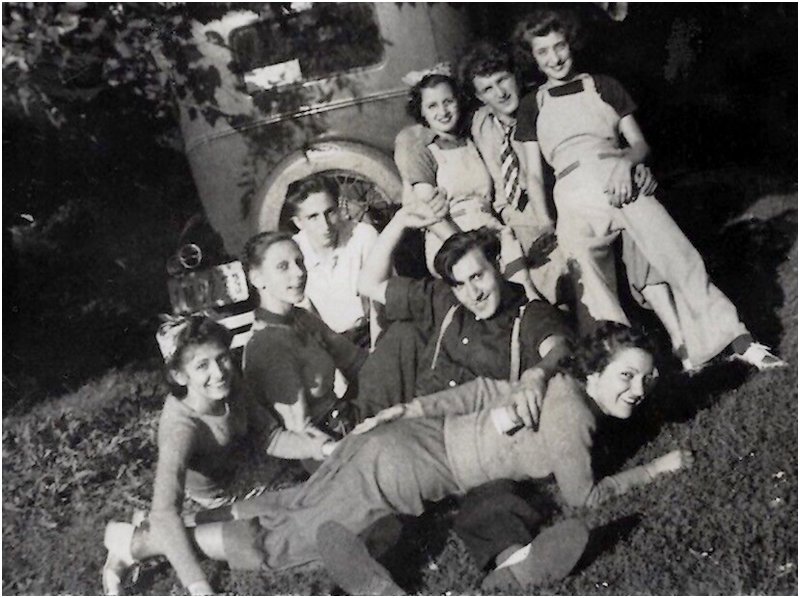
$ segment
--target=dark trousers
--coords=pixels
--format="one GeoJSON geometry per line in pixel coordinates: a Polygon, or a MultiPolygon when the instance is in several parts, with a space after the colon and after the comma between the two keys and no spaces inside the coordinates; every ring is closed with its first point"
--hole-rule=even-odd
{"type": "Polygon", "coordinates": [[[393,322],[386,331],[359,371],[357,403],[361,419],[368,417],[385,408],[401,403],[407,402],[415,398],[415,386],[420,358],[426,344],[426,338],[415,324],[408,322],[393,322]]]}
{"type": "Polygon", "coordinates": [[[511,480],[496,480],[473,489],[467,493],[454,520],[454,530],[462,540],[480,568],[484,569],[494,564],[494,559],[504,550],[514,545],[524,546],[532,541],[546,516],[520,496],[518,484],[511,480]]]}

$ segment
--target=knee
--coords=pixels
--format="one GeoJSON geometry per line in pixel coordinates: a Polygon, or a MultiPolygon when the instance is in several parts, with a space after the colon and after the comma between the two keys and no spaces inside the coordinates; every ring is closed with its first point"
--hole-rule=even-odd
{"type": "Polygon", "coordinates": [[[266,555],[263,542],[264,532],[257,519],[232,521],[222,525],[222,542],[224,550],[224,558],[232,569],[247,570],[257,570],[265,567],[266,555]]]}

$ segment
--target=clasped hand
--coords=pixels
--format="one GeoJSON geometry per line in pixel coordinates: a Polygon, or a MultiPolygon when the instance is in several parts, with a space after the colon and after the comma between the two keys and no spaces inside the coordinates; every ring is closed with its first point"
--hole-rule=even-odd
{"type": "Polygon", "coordinates": [[[449,201],[445,193],[437,187],[432,194],[424,199],[412,199],[406,202],[401,209],[404,219],[405,225],[411,228],[421,229],[436,223],[447,217],[449,213],[449,201]]]}
{"type": "Polygon", "coordinates": [[[651,196],[657,188],[658,184],[649,168],[640,162],[633,168],[629,160],[621,158],[616,163],[606,184],[605,193],[609,195],[609,203],[615,207],[621,207],[636,200],[640,193],[651,196]]]}
{"type": "Polygon", "coordinates": [[[519,382],[513,387],[511,398],[515,412],[524,426],[534,430],[538,429],[541,412],[547,386],[546,374],[538,368],[532,368],[522,373],[519,382]]]}

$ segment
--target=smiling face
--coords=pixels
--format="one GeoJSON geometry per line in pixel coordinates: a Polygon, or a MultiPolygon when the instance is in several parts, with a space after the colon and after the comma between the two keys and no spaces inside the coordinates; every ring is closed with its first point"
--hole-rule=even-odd
{"type": "Polygon", "coordinates": [[[216,342],[207,342],[202,344],[188,347],[185,349],[178,368],[172,371],[172,377],[178,385],[186,387],[188,399],[197,405],[207,406],[224,399],[230,394],[233,380],[233,363],[229,349],[216,342]]]}
{"type": "Polygon", "coordinates": [[[531,38],[531,51],[538,67],[551,83],[555,83],[565,81],[573,75],[573,60],[569,43],[564,34],[556,31],[552,31],[546,35],[531,38]]]}
{"type": "Polygon", "coordinates": [[[634,409],[644,398],[646,393],[652,386],[657,376],[657,372],[654,368],[652,355],[648,352],[638,348],[629,347],[619,350],[603,371],[588,375],[586,382],[586,389],[588,394],[597,404],[604,414],[621,419],[628,419],[632,414],[634,409]]]}
{"type": "Polygon", "coordinates": [[[326,191],[309,193],[306,199],[299,204],[296,215],[292,219],[298,229],[304,231],[312,245],[317,250],[336,247],[341,219],[336,200],[326,191]]]}
{"type": "Polygon", "coordinates": [[[453,293],[461,304],[475,315],[476,319],[481,320],[487,319],[493,316],[499,308],[501,301],[502,282],[497,268],[487,260],[482,251],[477,248],[473,248],[454,264],[451,271],[452,278],[458,283],[453,287],[453,293]]]}
{"type": "Polygon", "coordinates": [[[445,82],[429,87],[421,88],[421,103],[420,108],[421,114],[429,127],[434,131],[441,134],[450,134],[456,129],[460,115],[458,102],[451,85],[445,82]]]}
{"type": "Polygon", "coordinates": [[[474,76],[473,81],[476,97],[493,111],[499,117],[513,118],[519,105],[519,90],[516,79],[512,73],[507,71],[500,71],[487,76],[474,76]]]}
{"type": "Polygon", "coordinates": [[[249,275],[252,283],[259,291],[262,307],[275,313],[286,313],[292,306],[303,299],[307,275],[302,253],[296,243],[292,240],[283,240],[274,243],[267,248],[260,265],[251,268],[249,275]]]}

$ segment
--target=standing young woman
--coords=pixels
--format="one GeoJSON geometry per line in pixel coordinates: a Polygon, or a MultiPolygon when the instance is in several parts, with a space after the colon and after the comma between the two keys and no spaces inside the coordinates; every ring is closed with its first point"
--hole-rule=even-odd
{"type": "Polygon", "coordinates": [[[578,267],[583,289],[582,301],[593,319],[628,323],[616,293],[612,243],[622,230],[624,241],[632,243],[632,253],[639,255],[638,266],[628,273],[632,287],[657,314],[670,335],[674,349],[688,371],[701,366],[729,347],[732,357],[764,369],[786,365],[765,346],[754,342],[729,299],[710,281],[700,255],[654,196],[638,193],[631,175],[634,167],[644,161],[650,149],[633,114],[636,106],[624,89],[614,78],[578,72],[574,64],[572,50],[577,38],[577,25],[568,14],[544,9],[533,13],[518,24],[513,37],[522,52],[532,57],[547,81],[522,101],[518,113],[516,139],[523,143],[529,168],[528,190],[544,194],[541,163],[542,155],[556,173],[554,197],[558,215],[556,231],[561,248],[578,267]]]}
{"type": "MultiPolygon", "coordinates": [[[[510,434],[503,423],[513,402],[511,383],[483,378],[383,411],[340,442],[332,456],[303,484],[233,504],[228,512],[237,520],[200,525],[190,532],[200,552],[211,558],[227,560],[232,567],[243,569],[282,569],[323,559],[334,577],[350,593],[399,593],[403,592],[361,551],[353,552],[352,541],[330,542],[343,527],[349,535],[358,534],[383,517],[395,513],[421,515],[426,502],[465,492],[494,479],[543,479],[553,475],[567,504],[587,507],[651,482],[659,475],[689,466],[694,459],[688,451],[674,450],[650,462],[599,480],[595,479],[592,469],[593,435],[601,417],[629,418],[645,397],[656,376],[649,340],[626,326],[613,322],[603,325],[579,347],[570,370],[551,379],[537,429],[523,427],[510,434]],[[328,522],[337,522],[332,531],[328,522]]],[[[488,575],[487,588],[510,583],[522,590],[542,564],[535,561],[542,553],[509,536],[497,568],[488,575]]],[[[158,554],[149,530],[138,528],[132,539],[132,557],[141,558],[158,554]]],[[[553,564],[553,570],[566,575],[579,557],[586,537],[570,543],[570,563],[553,564]]],[[[502,503],[493,506],[500,517],[502,503]]]]}
{"type": "Polygon", "coordinates": [[[361,365],[366,357],[366,351],[356,346],[345,337],[334,332],[317,316],[295,305],[303,299],[307,277],[302,252],[289,232],[265,232],[252,237],[245,246],[243,261],[250,283],[258,292],[261,307],[257,308],[253,335],[245,348],[243,366],[245,383],[252,399],[270,409],[283,425],[272,433],[267,449],[268,454],[280,458],[322,460],[332,452],[336,440],[325,426],[325,421],[338,401],[333,389],[335,369],[339,369],[353,388],[361,365]]]}
{"type": "Polygon", "coordinates": [[[493,183],[479,152],[467,134],[457,86],[446,65],[438,65],[430,71],[409,73],[403,81],[411,85],[407,107],[409,115],[418,123],[402,130],[395,140],[395,159],[405,184],[411,188],[412,198],[425,202],[438,192],[446,195],[449,205],[449,217],[429,227],[425,236],[426,261],[430,271],[434,272],[433,259],[445,240],[457,230],[470,231],[485,226],[500,233],[505,278],[523,285],[530,300],[541,297],[534,287],[526,269],[522,249],[511,228],[506,226],[494,213],[492,205],[493,183]]]}

